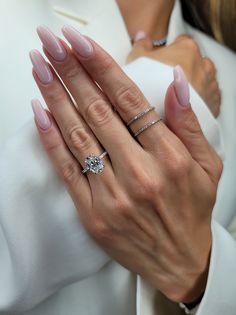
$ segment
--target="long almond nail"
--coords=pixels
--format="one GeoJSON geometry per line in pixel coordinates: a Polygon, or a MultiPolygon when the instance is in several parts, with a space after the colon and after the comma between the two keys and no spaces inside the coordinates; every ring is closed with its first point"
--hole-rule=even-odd
{"type": "Polygon", "coordinates": [[[49,84],[53,79],[53,75],[47,63],[44,59],[42,55],[36,50],[32,50],[30,53],[30,58],[33,65],[33,67],[40,80],[43,84],[49,84]]]}
{"type": "Polygon", "coordinates": [[[65,49],[58,38],[52,33],[50,29],[45,26],[40,26],[37,28],[37,32],[39,37],[43,44],[43,45],[52,57],[57,61],[62,61],[66,59],[67,54],[65,49]]]}
{"type": "Polygon", "coordinates": [[[174,85],[177,98],[180,104],[181,105],[186,107],[190,106],[190,98],[189,85],[187,79],[183,70],[178,64],[174,69],[174,85]]]}
{"type": "Polygon", "coordinates": [[[32,109],[33,110],[35,119],[40,128],[45,131],[49,129],[52,125],[52,123],[49,117],[39,101],[36,99],[35,99],[31,101],[32,109]]]}
{"type": "Polygon", "coordinates": [[[67,25],[65,25],[62,29],[62,31],[65,37],[80,56],[87,58],[91,56],[93,52],[93,47],[90,41],[82,35],[79,31],[72,27],[67,25]]]}

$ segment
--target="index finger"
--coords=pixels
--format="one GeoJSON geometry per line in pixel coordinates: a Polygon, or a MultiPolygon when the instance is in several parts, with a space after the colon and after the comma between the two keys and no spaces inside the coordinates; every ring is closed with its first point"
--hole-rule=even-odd
{"type": "MultiPolygon", "coordinates": [[[[151,107],[143,94],[130,78],[128,77],[110,55],[106,52],[97,44],[93,41],[82,35],[75,29],[69,26],[64,26],[62,30],[65,37],[69,41],[73,48],[77,58],[95,82],[97,82],[103,91],[117,110],[123,120],[127,123],[137,115],[151,107]]],[[[156,143],[157,137],[165,131],[166,127],[162,124],[155,124],[140,134],[139,139],[143,147],[152,148],[156,143]]],[[[136,121],[131,125],[131,129],[135,133],[148,123],[155,120],[159,120],[158,114],[154,111],[149,111],[149,112],[136,121]]]]}

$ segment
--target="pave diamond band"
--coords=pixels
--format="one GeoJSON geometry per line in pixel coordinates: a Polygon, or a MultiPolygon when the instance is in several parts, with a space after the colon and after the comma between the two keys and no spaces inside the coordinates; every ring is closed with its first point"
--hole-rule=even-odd
{"type": "Polygon", "coordinates": [[[148,113],[154,110],[156,108],[154,107],[149,107],[145,109],[145,110],[138,114],[130,120],[127,124],[128,127],[132,124],[139,119],[143,117],[148,113]]]}
{"type": "Polygon", "coordinates": [[[90,154],[90,155],[86,157],[85,162],[85,167],[82,171],[83,175],[84,174],[89,171],[95,174],[99,174],[100,173],[104,170],[105,166],[102,159],[108,154],[105,150],[100,156],[97,156],[93,154],[90,154]]]}
{"type": "Polygon", "coordinates": [[[159,119],[151,121],[138,130],[134,135],[134,137],[137,137],[146,130],[152,126],[163,121],[162,119],[159,119]]]}
{"type": "Polygon", "coordinates": [[[165,36],[164,38],[158,39],[153,40],[152,42],[153,48],[156,48],[164,46],[167,44],[167,39],[165,36]]]}

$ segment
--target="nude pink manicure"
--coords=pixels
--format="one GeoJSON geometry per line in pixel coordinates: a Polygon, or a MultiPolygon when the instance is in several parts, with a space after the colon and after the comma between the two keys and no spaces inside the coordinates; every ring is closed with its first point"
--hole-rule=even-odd
{"type": "Polygon", "coordinates": [[[187,79],[183,70],[181,67],[182,66],[177,65],[174,69],[174,84],[176,95],[180,104],[181,105],[186,107],[190,106],[190,96],[189,85],[187,79]]]}
{"type": "Polygon", "coordinates": [[[134,37],[134,42],[138,42],[137,41],[145,39],[147,36],[147,34],[143,31],[138,31],[134,37]]]}
{"type": "Polygon", "coordinates": [[[57,61],[63,61],[66,57],[67,54],[65,49],[58,38],[54,35],[50,29],[45,26],[39,26],[37,29],[37,31],[38,35],[44,46],[51,56],[57,61]]]}
{"type": "Polygon", "coordinates": [[[36,121],[40,128],[44,130],[45,131],[51,128],[52,123],[49,117],[39,101],[37,99],[33,99],[31,102],[33,113],[34,111],[34,116],[36,121]]]}
{"type": "Polygon", "coordinates": [[[65,37],[80,56],[87,58],[91,56],[93,52],[93,47],[90,41],[79,32],[79,31],[72,27],[67,25],[65,25],[62,29],[62,31],[65,37]]]}
{"type": "Polygon", "coordinates": [[[42,55],[36,50],[32,50],[30,53],[30,58],[33,65],[33,67],[40,80],[43,84],[48,84],[53,81],[53,75],[47,63],[44,59],[42,55]]]}

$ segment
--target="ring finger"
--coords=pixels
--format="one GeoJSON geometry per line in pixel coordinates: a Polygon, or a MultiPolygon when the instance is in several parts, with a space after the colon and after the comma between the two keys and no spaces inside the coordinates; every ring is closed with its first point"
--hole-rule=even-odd
{"type": "MultiPolygon", "coordinates": [[[[30,54],[34,69],[33,75],[38,86],[45,100],[59,127],[65,141],[69,149],[79,162],[83,169],[85,166],[85,158],[92,153],[98,156],[101,155],[104,150],[92,132],[76,109],[71,99],[62,84],[53,70],[45,61],[39,52],[34,50],[30,54]]],[[[88,172],[88,178],[91,183],[98,180],[101,181],[101,178],[108,180],[114,177],[111,164],[109,161],[108,157],[104,157],[105,170],[97,176],[88,172]]]]}

